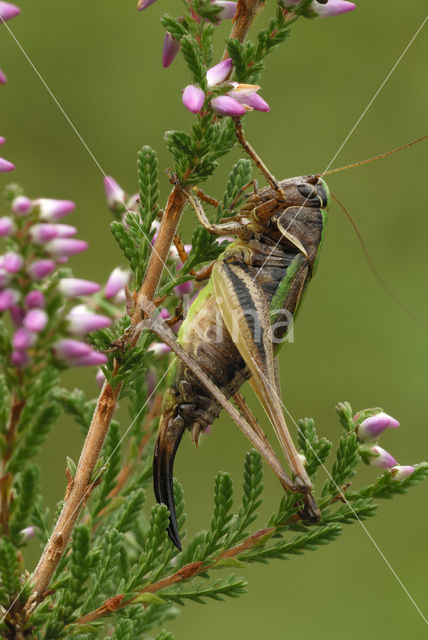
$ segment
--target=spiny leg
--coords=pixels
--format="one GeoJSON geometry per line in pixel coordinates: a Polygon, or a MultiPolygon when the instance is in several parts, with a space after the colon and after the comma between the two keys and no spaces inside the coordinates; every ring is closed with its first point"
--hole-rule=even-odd
{"type": "Polygon", "coordinates": [[[278,181],[268,169],[260,157],[248,142],[244,138],[241,121],[238,118],[235,122],[236,132],[237,138],[242,147],[265,177],[274,190],[277,194],[278,198],[285,202],[286,198],[285,194],[278,181]]]}
{"type": "Polygon", "coordinates": [[[241,235],[246,231],[242,224],[236,221],[220,224],[212,224],[207,217],[205,212],[199,200],[194,195],[191,189],[185,188],[183,191],[194,209],[199,221],[205,229],[214,235],[222,236],[233,235],[241,235]]]}

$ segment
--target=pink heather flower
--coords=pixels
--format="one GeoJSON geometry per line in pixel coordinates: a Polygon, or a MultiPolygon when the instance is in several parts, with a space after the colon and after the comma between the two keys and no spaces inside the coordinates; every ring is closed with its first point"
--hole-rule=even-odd
{"type": "Polygon", "coordinates": [[[6,138],[5,138],[2,136],[0,136],[0,145],[4,144],[6,142],[6,138]]]}
{"type": "Polygon", "coordinates": [[[171,351],[170,347],[164,343],[157,342],[153,342],[148,348],[149,349],[147,350],[152,352],[156,355],[164,355],[169,352],[171,351]]]}
{"type": "Polygon", "coordinates": [[[130,272],[118,267],[113,270],[108,279],[107,283],[105,287],[105,297],[108,299],[113,297],[122,289],[123,289],[128,282],[130,277],[130,272]]]}
{"type": "Polygon", "coordinates": [[[365,442],[372,441],[378,439],[383,432],[384,431],[389,428],[396,428],[400,426],[400,423],[394,418],[383,412],[380,412],[365,419],[358,427],[358,437],[360,441],[365,442]]]}
{"type": "Polygon", "coordinates": [[[415,471],[415,467],[410,465],[400,466],[399,465],[393,467],[390,469],[392,478],[392,480],[401,482],[407,479],[415,471]]]}
{"type": "Polygon", "coordinates": [[[33,332],[37,333],[41,331],[46,327],[48,320],[47,314],[44,310],[37,308],[33,308],[28,311],[25,315],[23,321],[24,327],[33,332]]]}
{"type": "Polygon", "coordinates": [[[108,327],[111,323],[111,319],[105,316],[92,313],[88,311],[85,305],[78,305],[71,310],[67,317],[70,332],[82,335],[101,329],[108,327]]]}
{"type": "Polygon", "coordinates": [[[391,454],[382,448],[376,445],[370,449],[375,455],[369,457],[369,464],[386,469],[394,467],[398,464],[391,454]]]}
{"type": "Polygon", "coordinates": [[[28,364],[29,358],[28,354],[24,351],[18,350],[14,350],[11,355],[11,361],[14,366],[19,367],[23,367],[27,365],[28,364]]]}
{"type": "Polygon", "coordinates": [[[15,290],[11,289],[5,289],[0,292],[0,312],[4,311],[10,308],[18,302],[19,298],[19,294],[15,290]]]}
{"type": "Polygon", "coordinates": [[[10,308],[9,310],[11,317],[12,322],[15,328],[20,328],[25,314],[24,310],[19,306],[17,304],[13,304],[10,308]]]}
{"type": "Polygon", "coordinates": [[[60,223],[55,225],[58,237],[63,238],[71,237],[77,233],[77,228],[73,226],[66,224],[65,224],[60,223]]]}
{"type": "Polygon", "coordinates": [[[160,313],[161,314],[159,314],[162,319],[167,319],[171,317],[169,311],[165,308],[161,308],[160,313]]]}
{"type": "Polygon", "coordinates": [[[30,347],[36,341],[36,337],[34,333],[25,328],[19,328],[15,333],[13,337],[12,342],[14,348],[19,351],[24,351],[30,347]]]}
{"type": "Polygon", "coordinates": [[[67,238],[57,238],[52,240],[45,245],[45,250],[54,258],[68,257],[84,251],[89,247],[88,243],[82,240],[67,238]]]}
{"type": "Polygon", "coordinates": [[[40,259],[42,260],[37,260],[28,266],[27,270],[30,276],[34,280],[40,280],[44,278],[54,271],[56,265],[52,260],[40,259]]]}
{"type": "Polygon", "coordinates": [[[90,354],[92,350],[89,344],[77,340],[69,339],[63,339],[53,344],[53,348],[54,352],[57,357],[67,359],[81,358],[90,354]]]}
{"type": "Polygon", "coordinates": [[[91,351],[88,355],[73,359],[69,362],[73,366],[81,367],[88,366],[99,366],[106,363],[107,359],[106,355],[95,351],[91,351]]]}
{"type": "Polygon", "coordinates": [[[141,11],[145,9],[146,9],[153,4],[156,0],[138,0],[137,9],[137,10],[141,11]]]}
{"type": "Polygon", "coordinates": [[[39,198],[32,203],[40,208],[40,219],[47,222],[54,222],[64,217],[74,210],[76,206],[74,202],[67,200],[62,200],[43,198],[39,198]]]}
{"type": "Polygon", "coordinates": [[[193,280],[189,280],[175,287],[174,290],[177,296],[182,296],[186,294],[189,294],[193,292],[194,284],[193,280]]]}
{"type": "Polygon", "coordinates": [[[55,224],[49,223],[42,223],[40,224],[36,224],[31,227],[29,231],[29,234],[32,242],[36,244],[43,244],[57,237],[58,236],[58,232],[55,224]]]}
{"type": "Polygon", "coordinates": [[[15,170],[15,165],[7,160],[3,158],[0,157],[0,172],[7,172],[15,170]]]}
{"type": "Polygon", "coordinates": [[[251,110],[253,109],[265,112],[271,111],[269,106],[257,92],[261,87],[257,85],[233,83],[231,83],[233,88],[226,94],[233,98],[241,104],[251,110]]]}
{"type": "Polygon", "coordinates": [[[16,6],[8,2],[0,1],[0,23],[11,19],[15,17],[20,14],[20,9],[16,6]]]}
{"type": "Polygon", "coordinates": [[[103,180],[104,188],[107,200],[107,204],[110,209],[115,209],[119,205],[124,206],[126,195],[124,191],[113,177],[107,175],[103,180]]]}
{"type": "Polygon", "coordinates": [[[222,8],[222,11],[218,14],[219,20],[230,19],[235,16],[237,6],[237,2],[234,2],[226,0],[213,0],[212,4],[222,8]]]}
{"type": "Polygon", "coordinates": [[[164,40],[162,54],[162,64],[165,69],[172,63],[176,56],[180,48],[180,43],[178,40],[174,39],[172,35],[167,31],[165,35],[164,40]]]}
{"type": "Polygon", "coordinates": [[[0,68],[0,84],[6,84],[7,80],[7,78],[3,71],[0,68]]]}
{"type": "Polygon", "coordinates": [[[106,380],[103,372],[101,369],[98,369],[98,370],[95,377],[96,378],[96,382],[99,388],[101,389],[103,386],[106,380]]]}
{"type": "Polygon", "coordinates": [[[190,112],[195,114],[200,112],[203,106],[205,97],[203,90],[195,85],[187,85],[184,89],[182,95],[182,101],[184,105],[190,112]]]}
{"type": "Polygon", "coordinates": [[[246,110],[239,102],[227,95],[219,96],[211,100],[211,106],[216,113],[221,116],[228,116],[237,117],[241,116],[245,114],[246,110]]]}
{"type": "Polygon", "coordinates": [[[115,304],[118,305],[120,305],[126,303],[126,293],[124,289],[121,289],[114,297],[113,299],[115,304]]]}
{"type": "Polygon", "coordinates": [[[343,0],[328,0],[327,4],[322,4],[314,0],[310,6],[310,10],[317,16],[322,18],[325,17],[331,17],[345,13],[353,10],[357,7],[354,3],[343,0]]]}
{"type": "Polygon", "coordinates": [[[27,541],[34,537],[35,537],[35,527],[31,526],[30,527],[24,528],[20,533],[23,538],[24,541],[27,541]]]}
{"type": "Polygon", "coordinates": [[[33,209],[33,205],[32,201],[28,197],[24,196],[17,196],[12,202],[11,207],[13,212],[19,215],[26,215],[33,209]]]}
{"type": "Polygon", "coordinates": [[[13,221],[10,217],[6,216],[2,216],[4,217],[0,217],[0,235],[1,237],[8,236],[14,231],[14,226],[13,221]]]}
{"type": "Polygon", "coordinates": [[[64,278],[60,280],[58,285],[58,289],[64,296],[69,297],[74,297],[90,295],[100,290],[100,285],[95,282],[87,280],[74,278],[64,278]]]}
{"type": "Polygon", "coordinates": [[[9,273],[17,273],[22,267],[23,263],[23,259],[21,255],[15,252],[11,251],[0,257],[0,262],[1,266],[9,273]]]}
{"type": "Polygon", "coordinates": [[[222,83],[227,77],[231,71],[233,67],[233,63],[232,58],[227,58],[209,69],[206,74],[207,84],[208,88],[210,89],[217,85],[222,83]]]}
{"type": "Polygon", "coordinates": [[[44,307],[45,303],[45,298],[42,292],[37,290],[33,290],[26,295],[25,301],[25,305],[28,309],[35,308],[39,307],[40,308],[44,307]]]}

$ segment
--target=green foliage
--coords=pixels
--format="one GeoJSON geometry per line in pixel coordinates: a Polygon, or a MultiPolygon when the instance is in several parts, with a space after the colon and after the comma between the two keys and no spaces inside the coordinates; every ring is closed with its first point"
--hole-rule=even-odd
{"type": "Polygon", "coordinates": [[[181,50],[188,67],[192,75],[194,82],[198,84],[204,91],[206,88],[206,70],[202,54],[195,37],[190,34],[187,34],[180,39],[181,50]]]}
{"type": "Polygon", "coordinates": [[[25,434],[15,450],[8,465],[9,471],[13,473],[23,469],[30,459],[36,455],[49,433],[54,424],[58,419],[62,412],[61,407],[57,401],[53,400],[46,404],[46,399],[39,410],[35,409],[34,417],[29,424],[25,434]]]}
{"type": "Polygon", "coordinates": [[[20,568],[18,563],[17,552],[13,544],[5,538],[0,538],[0,603],[6,608],[8,608],[13,599],[20,592],[20,568]]]}
{"type": "Polygon", "coordinates": [[[360,456],[358,452],[359,446],[356,434],[350,432],[343,435],[340,440],[337,452],[337,458],[334,464],[330,482],[327,482],[323,490],[323,496],[326,492],[333,493],[339,490],[355,473],[355,468],[360,460],[360,456]]]}
{"type": "Polygon", "coordinates": [[[330,453],[332,445],[326,438],[319,439],[317,435],[313,419],[306,418],[299,421],[298,444],[306,459],[306,470],[309,476],[314,479],[319,466],[323,466],[325,461],[330,453]]]}
{"type": "Polygon", "coordinates": [[[216,222],[221,220],[221,218],[233,215],[239,208],[244,196],[243,192],[243,188],[247,186],[251,180],[251,163],[249,159],[240,159],[234,166],[229,175],[226,187],[222,200],[219,205],[217,211],[216,222]]]}
{"type": "Polygon", "coordinates": [[[39,489],[39,469],[36,465],[26,468],[23,472],[21,477],[17,476],[16,491],[16,498],[12,505],[11,516],[9,528],[11,541],[18,546],[22,546],[24,542],[21,532],[25,527],[29,526],[31,517],[34,509],[39,489]]]}

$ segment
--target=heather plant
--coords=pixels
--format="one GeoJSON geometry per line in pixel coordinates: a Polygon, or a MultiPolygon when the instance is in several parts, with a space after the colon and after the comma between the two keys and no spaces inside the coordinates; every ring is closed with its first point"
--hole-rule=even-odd
{"type": "MultiPolygon", "coordinates": [[[[313,419],[299,420],[298,447],[308,475],[314,483],[322,519],[313,525],[303,520],[297,495],[285,492],[266,523],[257,515],[263,500],[263,466],[260,454],[252,448],[243,461],[242,487],[236,490],[228,473],[220,470],[215,479],[211,522],[194,537],[185,536],[186,512],[182,486],[174,480],[175,508],[183,549],[179,550],[168,538],[169,512],[163,503],[149,509],[144,505],[151,486],[153,451],[163,396],[169,384],[170,349],[141,323],[153,310],[177,333],[187,309],[186,301],[204,291],[211,266],[226,246],[197,225],[187,245],[177,231],[186,202],[183,187],[199,189],[236,143],[236,123],[256,110],[266,113],[271,110],[259,85],[267,56],[285,42],[297,20],[333,17],[355,9],[355,4],[341,0],[291,0],[267,7],[267,25],[255,31],[254,40],[247,40],[248,31],[265,6],[257,0],[189,0],[178,18],[166,14],[160,19],[166,30],[162,61],[167,68],[181,52],[189,69],[189,84],[183,89],[182,104],[193,116],[189,131],[167,131],[164,139],[172,158],[169,173],[172,188],[165,206],[160,200],[156,152],[146,145],[137,152],[137,192],[129,194],[111,177],[104,178],[112,235],[123,253],[123,263],[112,270],[104,285],[74,277],[68,261],[89,248],[86,242],[75,237],[77,229],[67,223],[76,205],[71,201],[28,196],[16,183],[5,187],[0,229],[4,249],[0,259],[0,457],[0,608],[2,637],[52,639],[74,637],[87,640],[100,638],[169,640],[174,636],[164,628],[187,601],[203,602],[239,596],[246,591],[245,566],[252,562],[267,563],[317,549],[337,539],[346,526],[375,515],[377,501],[402,494],[428,475],[428,463],[402,465],[377,443],[384,432],[400,427],[398,421],[379,408],[354,411],[346,401],[336,406],[339,425],[337,446],[318,434],[313,419]],[[54,513],[46,506],[39,489],[39,467],[35,460],[51,429],[60,424],[65,413],[71,415],[81,429],[83,445],[79,463],[67,458],[65,497],[54,513]],[[67,368],[93,366],[101,389],[99,398],[87,398],[81,389],[67,390],[61,378],[67,368]],[[234,19],[223,60],[214,60],[212,43],[220,20],[234,19]],[[44,548],[36,568],[24,566],[22,548],[36,535],[44,548]],[[357,475],[361,462],[373,466],[373,479],[362,487],[357,475]],[[115,417],[119,401],[128,411],[130,420],[122,425],[115,417]]],[[[242,158],[232,167],[223,195],[209,216],[212,224],[234,215],[243,201],[243,190],[253,179],[250,160],[242,158]]],[[[0,2],[0,17],[3,22],[19,15],[19,9],[8,2],[0,2]]],[[[15,170],[11,161],[0,158],[0,173],[15,170]]],[[[146,10],[155,0],[140,0],[138,10],[146,10]]]]}

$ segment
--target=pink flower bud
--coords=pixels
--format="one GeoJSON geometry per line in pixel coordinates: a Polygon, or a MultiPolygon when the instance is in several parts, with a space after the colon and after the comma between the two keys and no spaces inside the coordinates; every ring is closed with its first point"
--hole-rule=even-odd
{"type": "Polygon", "coordinates": [[[0,313],[10,308],[18,302],[19,298],[19,294],[14,290],[9,288],[2,291],[0,291],[0,313]]]}
{"type": "Polygon", "coordinates": [[[399,427],[399,422],[384,412],[380,412],[365,419],[358,427],[358,439],[362,442],[372,441],[378,439],[385,430],[389,428],[395,428],[399,427]]]}
{"type": "Polygon", "coordinates": [[[105,316],[92,313],[86,310],[84,306],[80,305],[71,310],[67,317],[70,332],[82,335],[101,329],[108,327],[111,323],[111,319],[105,316]]]}
{"type": "Polygon", "coordinates": [[[163,48],[162,55],[162,64],[165,69],[172,63],[176,56],[180,48],[180,42],[172,37],[172,35],[167,31],[164,38],[163,48]]]}
{"type": "Polygon", "coordinates": [[[11,317],[12,322],[15,328],[20,328],[25,314],[24,310],[19,306],[16,303],[9,308],[9,310],[11,317]]]}
{"type": "Polygon", "coordinates": [[[182,97],[182,101],[184,105],[190,112],[195,114],[200,112],[203,106],[205,97],[203,90],[195,85],[187,85],[183,91],[182,97]]]}
{"type": "Polygon", "coordinates": [[[107,283],[105,287],[105,297],[108,299],[113,297],[128,283],[130,276],[130,272],[118,267],[113,270],[108,279],[107,283]]]}
{"type": "Polygon", "coordinates": [[[218,15],[220,20],[228,19],[232,19],[235,15],[237,6],[237,2],[235,2],[224,0],[213,0],[212,4],[222,8],[222,11],[218,15]]]}
{"type": "Polygon", "coordinates": [[[0,136],[0,145],[4,144],[6,142],[6,138],[5,138],[2,136],[0,136]]]}
{"type": "Polygon", "coordinates": [[[212,88],[217,85],[223,82],[227,77],[231,71],[233,67],[233,63],[232,58],[227,58],[209,69],[206,74],[207,84],[208,88],[212,88]]]}
{"type": "Polygon", "coordinates": [[[58,237],[63,238],[71,237],[77,233],[77,228],[73,226],[65,224],[59,223],[53,226],[57,227],[56,228],[58,237]]]}
{"type": "Polygon", "coordinates": [[[153,4],[156,0],[138,0],[137,9],[137,10],[141,11],[145,9],[146,9],[153,4]]]}
{"type": "Polygon", "coordinates": [[[91,295],[96,292],[100,290],[100,285],[92,281],[82,279],[72,278],[64,278],[60,280],[58,285],[58,289],[64,296],[69,297],[74,297],[91,295]]]}
{"type": "Polygon", "coordinates": [[[107,200],[107,204],[110,209],[115,209],[117,205],[124,205],[126,195],[124,191],[112,176],[106,176],[103,181],[104,188],[107,200]]]}
{"type": "Polygon", "coordinates": [[[19,328],[15,333],[13,337],[12,342],[14,348],[19,351],[24,351],[30,347],[36,341],[36,337],[34,333],[25,328],[19,328]]]}
{"type": "Polygon", "coordinates": [[[42,292],[37,290],[33,290],[27,294],[25,300],[25,304],[28,309],[33,308],[37,308],[37,307],[41,308],[45,306],[45,298],[42,292]]]}
{"type": "Polygon", "coordinates": [[[40,280],[44,278],[54,271],[56,264],[51,260],[40,259],[42,260],[37,260],[28,266],[27,270],[30,276],[34,280],[40,280]]]}
{"type": "Polygon", "coordinates": [[[71,339],[63,339],[53,344],[53,348],[55,355],[60,358],[69,359],[79,358],[87,355],[91,353],[91,348],[89,344],[79,341],[71,339]]]}
{"type": "Polygon", "coordinates": [[[0,217],[0,237],[9,236],[14,230],[14,225],[13,221],[10,217],[6,216],[2,216],[4,217],[0,217]]]}
{"type": "Polygon", "coordinates": [[[28,364],[29,360],[29,356],[28,355],[25,351],[15,350],[14,350],[11,355],[11,362],[14,366],[19,368],[24,367],[28,364]]]}
{"type": "Polygon", "coordinates": [[[0,1],[0,23],[11,19],[15,17],[20,14],[20,9],[16,6],[8,2],[0,1]]]}
{"type": "Polygon", "coordinates": [[[96,378],[96,382],[99,388],[101,389],[103,386],[106,380],[103,372],[101,369],[98,369],[98,370],[95,377],[96,378]]]}
{"type": "Polygon", "coordinates": [[[369,464],[386,469],[396,466],[398,464],[391,454],[382,448],[376,445],[370,449],[375,455],[371,455],[369,458],[369,464]]]}
{"type": "Polygon", "coordinates": [[[161,308],[160,313],[161,314],[159,314],[162,319],[167,319],[171,317],[169,311],[165,308],[161,308]]]}
{"type": "Polygon", "coordinates": [[[412,475],[416,468],[410,465],[406,465],[404,466],[395,466],[390,469],[391,473],[392,480],[401,482],[405,480],[412,475]]]}
{"type": "Polygon", "coordinates": [[[43,330],[46,326],[48,321],[48,317],[45,311],[41,309],[37,308],[33,308],[28,311],[24,316],[23,323],[24,327],[33,332],[37,333],[43,330]]]}
{"type": "Polygon", "coordinates": [[[246,110],[241,104],[234,99],[226,95],[222,95],[224,96],[219,96],[211,100],[211,106],[216,113],[221,116],[228,116],[237,117],[241,116],[245,114],[246,110]]]}
{"type": "Polygon", "coordinates": [[[107,362],[107,355],[98,352],[92,351],[88,355],[77,358],[69,363],[73,366],[81,367],[88,366],[99,366],[107,362]]]}
{"type": "Polygon", "coordinates": [[[49,223],[43,223],[39,224],[35,224],[30,228],[29,233],[31,241],[35,244],[43,244],[57,237],[58,235],[58,231],[55,224],[49,223]]]}
{"type": "Polygon", "coordinates": [[[343,0],[330,0],[325,4],[321,4],[315,0],[311,3],[310,8],[311,12],[317,16],[322,18],[325,17],[331,17],[345,13],[353,10],[357,7],[354,3],[343,0]]]}
{"type": "Polygon", "coordinates": [[[183,295],[192,293],[194,288],[194,283],[192,279],[189,280],[175,287],[174,290],[177,296],[183,296],[183,295]]]}
{"type": "Polygon", "coordinates": [[[157,355],[164,355],[169,352],[171,351],[170,347],[164,343],[157,342],[153,342],[148,348],[148,351],[150,351],[157,355]]]}
{"type": "Polygon", "coordinates": [[[45,250],[54,258],[68,257],[85,251],[89,246],[87,242],[81,240],[68,238],[57,238],[52,240],[45,245],[45,250]]]}
{"type": "Polygon", "coordinates": [[[32,201],[28,197],[24,196],[17,196],[12,202],[11,207],[13,212],[19,215],[26,215],[32,210],[33,206],[32,201]]]}
{"type": "Polygon", "coordinates": [[[7,160],[3,158],[0,157],[0,172],[7,172],[15,170],[15,165],[7,160]]]}
{"type": "Polygon", "coordinates": [[[24,528],[20,533],[23,538],[24,541],[27,541],[35,537],[35,527],[31,526],[30,527],[24,528]]]}
{"type": "Polygon", "coordinates": [[[0,84],[6,84],[7,80],[7,78],[3,71],[0,68],[0,84]]]}
{"type": "Polygon", "coordinates": [[[9,273],[13,274],[18,272],[22,267],[23,263],[23,259],[21,255],[15,252],[11,251],[0,257],[0,261],[1,267],[5,269],[9,273]]]}
{"type": "Polygon", "coordinates": [[[39,198],[32,203],[40,208],[40,219],[47,222],[54,222],[62,218],[67,215],[75,209],[75,203],[68,200],[59,200],[55,199],[39,198]]]}

